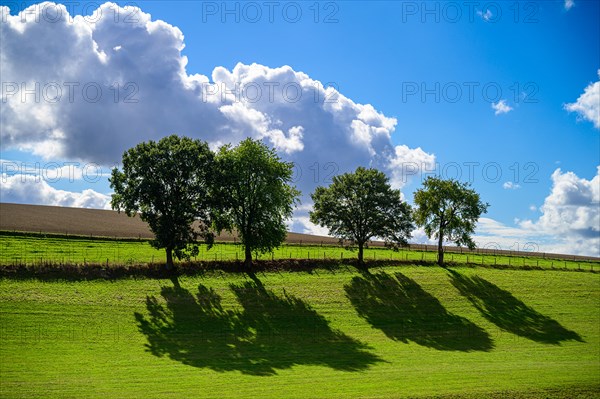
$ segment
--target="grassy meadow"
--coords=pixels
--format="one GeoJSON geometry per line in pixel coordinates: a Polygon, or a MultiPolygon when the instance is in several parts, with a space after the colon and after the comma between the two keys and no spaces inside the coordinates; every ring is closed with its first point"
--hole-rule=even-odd
{"type": "MultiPolygon", "coordinates": [[[[0,236],[0,264],[21,264],[30,265],[51,263],[52,264],[84,264],[88,263],[113,265],[151,263],[161,263],[165,261],[165,252],[152,247],[147,240],[119,240],[76,237],[68,237],[64,238],[40,235],[29,236],[4,234],[0,236]]],[[[564,268],[570,269],[600,271],[600,262],[532,257],[485,254],[447,253],[445,257],[446,262],[466,263],[477,265],[502,265],[515,267],[564,268]]],[[[275,249],[273,253],[263,254],[257,257],[262,260],[281,259],[334,259],[341,260],[357,258],[357,251],[334,245],[317,245],[311,243],[302,245],[296,244],[288,244],[275,249]]],[[[410,262],[435,262],[438,253],[405,249],[395,251],[380,247],[367,248],[364,255],[366,260],[388,260],[410,262]]],[[[243,249],[239,244],[229,243],[218,243],[209,250],[205,245],[201,245],[199,255],[191,260],[219,261],[243,260],[243,249]]]]}
{"type": "Polygon", "coordinates": [[[371,269],[367,274],[350,267],[332,271],[261,273],[252,278],[243,274],[217,273],[174,279],[133,279],[73,281],[1,278],[0,282],[0,397],[15,398],[123,398],[357,398],[450,397],[596,398],[600,389],[600,274],[531,270],[503,270],[458,267],[447,270],[435,267],[402,266],[371,269]]]}

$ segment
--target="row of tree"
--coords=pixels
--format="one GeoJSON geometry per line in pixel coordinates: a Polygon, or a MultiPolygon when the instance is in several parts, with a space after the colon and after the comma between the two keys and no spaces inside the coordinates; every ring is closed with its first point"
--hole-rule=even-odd
{"type": "MultiPolygon", "coordinates": [[[[214,153],[203,141],[173,135],[157,141],[143,142],[123,153],[122,170],[113,169],[109,181],[114,192],[111,203],[112,208],[132,216],[139,214],[156,236],[151,245],[166,250],[166,269],[173,270],[173,256],[181,260],[198,254],[198,239],[212,247],[215,235],[223,231],[236,232],[245,251],[245,266],[251,268],[253,253],[268,253],[283,243],[287,234],[285,221],[291,217],[300,193],[292,184],[293,164],[280,159],[275,150],[258,141],[247,139],[234,147],[227,144],[214,153]]],[[[358,261],[363,263],[363,249],[371,239],[378,238],[394,249],[406,245],[416,225],[424,228],[427,235],[438,240],[438,264],[443,265],[443,241],[450,241],[473,248],[475,244],[471,238],[478,218],[488,207],[468,185],[456,181],[429,177],[414,195],[415,210],[403,200],[400,191],[392,189],[386,175],[379,170],[360,167],[354,172],[335,176],[330,187],[318,187],[311,196],[315,204],[309,216],[312,222],[328,229],[331,235],[350,241],[358,247],[358,261]]]]}

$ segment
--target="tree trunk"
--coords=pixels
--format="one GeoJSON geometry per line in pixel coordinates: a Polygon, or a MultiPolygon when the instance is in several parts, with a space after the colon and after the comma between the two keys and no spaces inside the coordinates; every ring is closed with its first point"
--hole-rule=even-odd
{"type": "Polygon", "coordinates": [[[249,246],[245,246],[245,254],[244,267],[248,270],[250,270],[252,265],[252,252],[250,247],[249,246]]]}
{"type": "Polygon", "coordinates": [[[444,261],[443,242],[443,233],[441,229],[440,229],[439,233],[438,244],[438,265],[442,267],[444,266],[444,261]]]}
{"type": "Polygon", "coordinates": [[[173,248],[171,247],[167,247],[166,250],[166,269],[169,273],[170,272],[174,269],[172,251],[173,253],[173,248]]]}
{"type": "Polygon", "coordinates": [[[362,265],[364,264],[363,255],[363,249],[364,243],[360,242],[358,244],[358,262],[361,266],[362,265]]]}

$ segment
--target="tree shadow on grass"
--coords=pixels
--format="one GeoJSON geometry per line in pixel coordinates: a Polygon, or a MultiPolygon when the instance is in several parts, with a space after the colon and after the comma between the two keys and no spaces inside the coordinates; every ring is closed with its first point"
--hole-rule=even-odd
{"type": "Polygon", "coordinates": [[[252,375],[275,375],[278,369],[287,369],[297,365],[319,365],[345,371],[361,371],[382,360],[369,351],[366,345],[330,327],[328,321],[301,299],[289,295],[279,296],[256,280],[240,285],[231,285],[232,289],[242,307],[242,311],[224,310],[221,305],[221,298],[214,290],[200,285],[197,297],[181,287],[163,288],[161,294],[167,304],[161,304],[154,296],[147,297],[147,315],[135,313],[139,329],[147,338],[146,349],[156,356],[165,356],[188,365],[220,371],[237,371],[252,375]]]}
{"type": "Polygon", "coordinates": [[[371,274],[366,272],[360,277],[354,277],[349,285],[345,286],[347,296],[361,317],[365,318],[372,326],[381,330],[391,339],[406,343],[411,341],[421,345],[439,350],[454,351],[490,351],[493,347],[493,343],[488,333],[478,326],[465,318],[448,312],[438,300],[424,290],[413,280],[397,272],[394,277],[385,273],[371,274]]]}
{"type": "Polygon", "coordinates": [[[478,276],[469,277],[448,269],[451,276],[452,284],[480,311],[482,315],[501,329],[537,342],[559,345],[561,341],[570,340],[584,342],[582,338],[575,332],[567,329],[553,319],[538,312],[515,297],[509,292],[478,276]]]}
{"type": "Polygon", "coordinates": [[[345,371],[363,371],[370,365],[381,360],[367,350],[368,346],[329,326],[329,322],[302,300],[286,293],[280,297],[260,284],[249,283],[231,287],[243,309],[240,320],[246,330],[252,331],[251,337],[238,345],[239,352],[244,358],[254,359],[254,366],[262,366],[264,373],[269,374],[273,368],[289,368],[296,364],[319,365],[345,371]]]}

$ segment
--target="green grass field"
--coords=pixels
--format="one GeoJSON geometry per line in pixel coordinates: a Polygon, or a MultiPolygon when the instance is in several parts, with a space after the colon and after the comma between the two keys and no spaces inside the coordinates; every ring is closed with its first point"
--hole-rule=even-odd
{"type": "Polygon", "coordinates": [[[334,271],[317,270],[310,273],[264,273],[253,280],[242,274],[216,273],[176,280],[134,279],[79,281],[42,281],[34,279],[0,279],[0,396],[5,398],[58,397],[97,398],[356,398],[449,397],[595,398],[600,390],[600,274],[553,271],[501,270],[457,267],[449,271],[435,267],[406,266],[375,269],[364,275],[350,267],[334,271]]]}
{"type": "MultiPolygon", "coordinates": [[[[125,241],[75,238],[56,238],[40,236],[0,235],[0,264],[16,264],[73,263],[77,264],[92,263],[124,264],[157,263],[164,262],[165,256],[164,250],[156,250],[146,241],[129,240],[125,241]]],[[[478,265],[497,265],[538,267],[547,269],[560,268],[590,270],[600,271],[600,262],[547,259],[536,257],[485,255],[473,254],[447,253],[445,260],[449,262],[466,263],[478,265]]],[[[323,245],[284,245],[271,253],[263,254],[258,259],[353,259],[357,257],[357,252],[339,246],[323,245]]],[[[408,250],[393,251],[388,249],[372,247],[365,250],[365,260],[376,260],[428,261],[435,262],[437,258],[437,253],[431,252],[408,250]]],[[[236,260],[244,258],[242,246],[231,243],[219,243],[209,250],[203,244],[200,248],[200,254],[193,260],[236,260]]]]}

